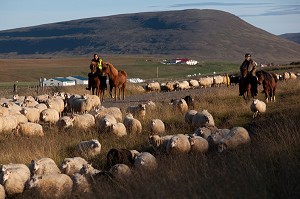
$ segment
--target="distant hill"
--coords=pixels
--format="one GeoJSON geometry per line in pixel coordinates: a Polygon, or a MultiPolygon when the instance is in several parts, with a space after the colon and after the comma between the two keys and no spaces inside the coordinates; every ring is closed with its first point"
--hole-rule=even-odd
{"type": "Polygon", "coordinates": [[[186,57],[201,60],[209,60],[242,61],[245,52],[251,52],[255,60],[263,62],[288,61],[298,61],[300,58],[300,45],[296,43],[282,38],[255,27],[247,23],[236,16],[226,12],[215,10],[205,10],[192,9],[188,10],[138,13],[134,14],[126,14],[111,16],[90,18],[36,26],[2,31],[0,31],[0,57],[12,57],[16,55],[35,56],[47,55],[52,56],[73,56],[88,55],[89,57],[95,52],[102,54],[121,54],[144,55],[161,55],[171,57],[186,57]]]}
{"type": "Polygon", "coordinates": [[[285,34],[279,35],[280,37],[290,40],[299,44],[300,44],[300,33],[287,33],[285,34]]]}

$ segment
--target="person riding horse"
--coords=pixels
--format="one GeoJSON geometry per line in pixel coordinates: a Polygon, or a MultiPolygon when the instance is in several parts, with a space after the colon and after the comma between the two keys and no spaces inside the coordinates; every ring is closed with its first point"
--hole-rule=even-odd
{"type": "Polygon", "coordinates": [[[246,53],[245,55],[245,59],[241,66],[240,67],[241,77],[239,85],[239,96],[243,96],[245,89],[241,83],[242,81],[249,80],[249,82],[251,85],[251,94],[252,92],[254,96],[257,96],[258,91],[257,90],[258,85],[257,84],[257,79],[255,74],[256,70],[256,62],[251,59],[251,55],[250,53],[246,53]]]}
{"type": "MultiPolygon", "coordinates": [[[[105,89],[107,89],[106,78],[106,74],[105,76],[102,72],[103,63],[102,59],[99,58],[98,54],[94,54],[94,58],[90,61],[92,62],[96,62],[98,67],[97,68],[97,72],[95,73],[90,72],[88,75],[88,88],[87,86],[86,90],[91,90],[92,81],[94,76],[97,75],[98,75],[98,76],[100,80],[100,86],[105,89]]],[[[92,70],[92,63],[90,66],[91,72],[92,70]]]]}

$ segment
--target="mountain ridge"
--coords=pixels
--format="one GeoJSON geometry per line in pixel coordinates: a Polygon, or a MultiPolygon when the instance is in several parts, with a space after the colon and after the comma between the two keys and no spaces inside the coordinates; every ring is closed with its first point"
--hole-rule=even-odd
{"type": "Polygon", "coordinates": [[[25,56],[79,56],[90,55],[96,52],[102,54],[154,55],[180,57],[191,57],[195,59],[204,60],[239,61],[243,58],[244,53],[248,52],[252,53],[255,58],[263,62],[290,61],[298,61],[300,54],[300,44],[285,39],[267,32],[252,25],[246,22],[234,15],[223,11],[215,10],[207,10],[190,9],[188,10],[135,13],[82,19],[41,25],[3,31],[0,31],[0,56],[4,57],[25,56]]]}

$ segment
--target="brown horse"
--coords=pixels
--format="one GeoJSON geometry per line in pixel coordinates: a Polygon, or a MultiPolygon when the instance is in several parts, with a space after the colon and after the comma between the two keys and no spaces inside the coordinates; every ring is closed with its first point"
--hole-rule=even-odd
{"type": "Polygon", "coordinates": [[[98,66],[97,62],[91,62],[90,66],[92,78],[90,79],[92,80],[91,82],[92,94],[94,95],[96,89],[96,94],[100,99],[102,103],[103,100],[104,93],[105,91],[105,87],[104,89],[102,85],[101,87],[101,82],[99,78],[100,70],[98,66]]]}
{"type": "Polygon", "coordinates": [[[258,79],[258,84],[262,84],[263,86],[264,91],[267,103],[270,99],[270,101],[274,101],[275,103],[275,94],[277,82],[277,77],[274,77],[274,75],[267,72],[263,70],[255,72],[258,79]]]}
{"type": "MultiPolygon", "coordinates": [[[[245,100],[247,104],[252,96],[253,99],[256,95],[257,81],[255,76],[253,76],[247,68],[241,68],[241,72],[242,76],[239,83],[240,90],[242,91],[244,100],[245,100]]],[[[250,67],[256,67],[257,63],[255,62],[251,62],[252,66],[250,67]]]]}
{"type": "Polygon", "coordinates": [[[108,62],[104,62],[103,65],[102,71],[106,74],[108,74],[109,78],[110,90],[110,94],[111,98],[113,98],[112,93],[112,89],[115,88],[115,102],[117,99],[121,99],[121,92],[123,100],[125,100],[125,92],[127,77],[127,73],[124,71],[118,71],[112,64],[108,62]],[[117,88],[119,90],[119,94],[117,97],[117,88]]]}

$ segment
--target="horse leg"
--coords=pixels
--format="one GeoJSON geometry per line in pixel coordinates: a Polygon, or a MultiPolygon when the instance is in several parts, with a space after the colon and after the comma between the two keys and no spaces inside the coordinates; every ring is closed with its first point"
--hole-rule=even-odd
{"type": "Polygon", "coordinates": [[[122,89],[123,91],[123,100],[125,100],[125,93],[126,85],[126,81],[125,81],[122,88],[124,89],[122,89]]]}
{"type": "Polygon", "coordinates": [[[117,87],[115,87],[115,101],[117,101],[117,96],[118,98],[117,93],[117,87]]]}

